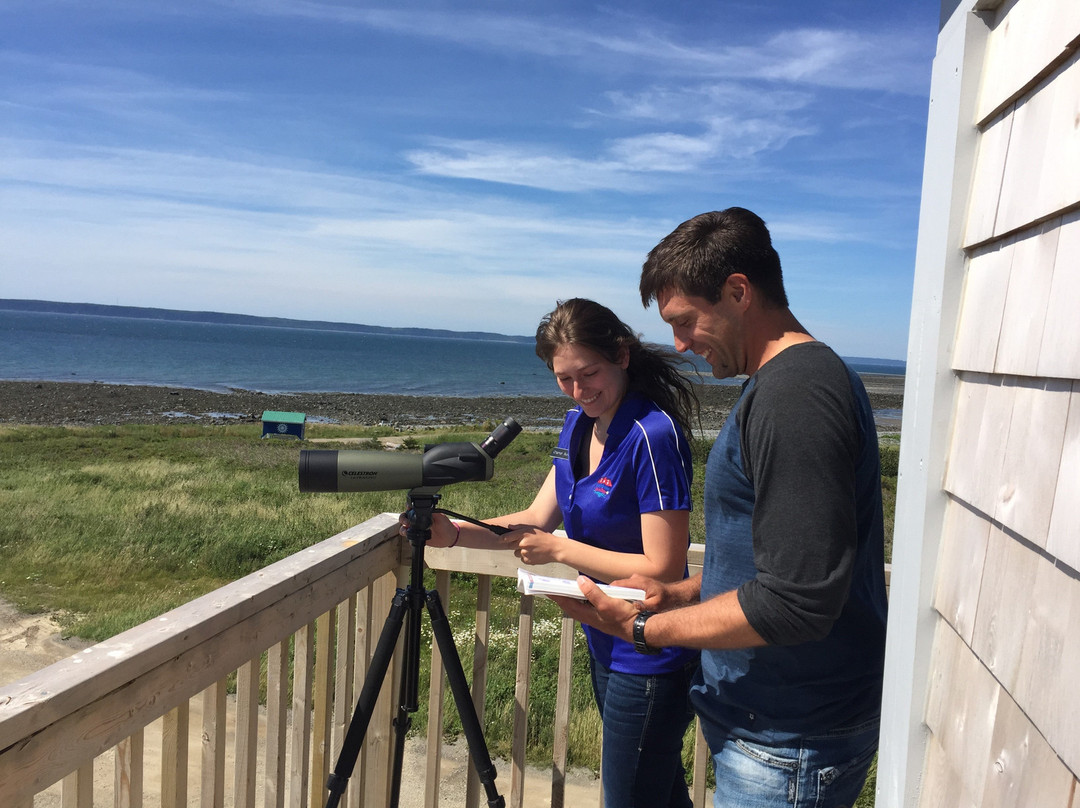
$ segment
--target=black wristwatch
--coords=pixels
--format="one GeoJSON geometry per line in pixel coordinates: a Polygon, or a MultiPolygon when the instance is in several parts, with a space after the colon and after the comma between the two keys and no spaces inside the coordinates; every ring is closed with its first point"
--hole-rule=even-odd
{"type": "Polygon", "coordinates": [[[646,642],[644,632],[645,624],[648,618],[656,613],[647,610],[639,613],[635,618],[633,624],[633,638],[635,651],[641,654],[652,655],[660,653],[660,650],[649,646],[646,642]]]}

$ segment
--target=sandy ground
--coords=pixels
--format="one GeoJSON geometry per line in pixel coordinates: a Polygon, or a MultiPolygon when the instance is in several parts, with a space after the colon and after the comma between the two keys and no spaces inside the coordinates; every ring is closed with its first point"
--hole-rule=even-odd
{"type": "MultiPolygon", "coordinates": [[[[48,615],[28,615],[20,613],[8,602],[0,600],[0,688],[88,647],[91,643],[61,636],[58,626],[48,615]]],[[[441,761],[440,804],[444,808],[464,807],[466,784],[470,766],[467,745],[461,742],[445,747],[441,761]]],[[[422,808],[424,791],[413,778],[422,777],[425,770],[425,743],[421,738],[406,743],[406,755],[402,767],[401,808],[422,808]]],[[[202,750],[202,720],[201,699],[191,701],[190,725],[188,805],[193,808],[200,806],[199,782],[202,750]]],[[[145,776],[144,789],[144,807],[151,808],[160,804],[160,785],[153,762],[161,759],[161,721],[156,721],[144,733],[145,776]]],[[[590,771],[570,771],[567,781],[565,804],[572,807],[597,805],[599,781],[590,771]]],[[[524,808],[550,808],[550,771],[531,767],[526,772],[524,808]]],[[[112,755],[107,754],[97,760],[94,775],[95,806],[112,805],[112,755]]],[[[35,798],[34,808],[62,808],[61,789],[58,783],[35,798]]],[[[506,761],[495,761],[499,793],[509,802],[510,768],[506,761]]],[[[231,773],[234,747],[233,719],[235,715],[230,697],[226,746],[226,771],[231,773]]],[[[260,760],[256,778],[257,785],[256,804],[261,805],[263,774],[260,760]]],[[[230,777],[225,786],[225,804],[232,805],[233,786],[230,777]]],[[[265,715],[260,714],[260,737],[265,730],[265,715]]],[[[487,804],[481,791],[481,805],[487,804]]]]}

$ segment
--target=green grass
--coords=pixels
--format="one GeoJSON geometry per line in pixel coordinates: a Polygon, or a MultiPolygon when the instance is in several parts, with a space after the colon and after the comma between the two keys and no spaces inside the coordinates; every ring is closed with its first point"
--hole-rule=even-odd
{"type": "Polygon", "coordinates": [[[297,444],[259,440],[256,426],[242,427],[0,428],[0,505],[6,518],[0,523],[0,552],[4,559],[0,591],[23,610],[57,612],[65,631],[98,641],[296,551],[378,511],[399,508],[402,496],[389,493],[343,497],[300,495],[296,486],[297,444]]]}
{"type": "MultiPolygon", "coordinates": [[[[363,444],[317,444],[261,438],[259,424],[226,426],[0,427],[0,594],[24,611],[54,613],[66,633],[98,642],[382,512],[398,512],[408,504],[401,491],[304,495],[297,487],[297,465],[300,448],[375,449],[376,438],[393,434],[391,429],[308,425],[307,438],[368,437],[363,444]]],[[[440,506],[477,518],[526,507],[549,469],[555,433],[523,433],[498,456],[492,481],[444,487],[440,506]]],[[[493,755],[509,755],[518,600],[511,581],[499,581],[494,586],[492,627],[511,625],[513,630],[493,629],[490,653],[486,737],[493,755]]],[[[547,600],[536,600],[528,755],[534,762],[549,763],[553,728],[560,611],[547,600]]],[[[586,648],[579,630],[575,645],[571,764],[595,767],[598,756],[598,722],[588,682],[586,648]]],[[[474,613],[475,578],[455,574],[448,612],[468,674],[474,613]]],[[[454,430],[413,432],[406,437],[406,449],[418,452],[424,443],[483,440],[496,423],[454,430]]],[[[897,446],[882,448],[887,541],[891,544],[897,446]]],[[[695,466],[694,501],[700,503],[709,441],[694,441],[695,466]]],[[[695,541],[703,541],[703,518],[700,506],[692,514],[691,531],[695,541]]],[[[457,713],[447,692],[448,735],[458,733],[457,713]]],[[[423,703],[413,725],[418,732],[427,721],[423,703]]],[[[422,675],[422,694],[427,692],[426,669],[422,675]]]]}

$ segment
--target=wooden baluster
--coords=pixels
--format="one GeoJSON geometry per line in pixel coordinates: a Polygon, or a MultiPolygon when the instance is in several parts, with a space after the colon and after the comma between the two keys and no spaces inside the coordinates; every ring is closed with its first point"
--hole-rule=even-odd
{"type": "Polygon", "coordinates": [[[234,808],[255,808],[256,763],[258,739],[258,708],[259,707],[261,654],[248,662],[238,671],[235,731],[234,808]]]}
{"type": "Polygon", "coordinates": [[[522,808],[524,795],[524,782],[528,721],[529,699],[529,682],[531,670],[531,654],[534,604],[534,597],[522,595],[520,601],[515,688],[515,696],[512,749],[512,772],[509,808],[522,808]]]}
{"type": "Polygon", "coordinates": [[[207,808],[222,808],[224,803],[225,763],[227,719],[226,697],[227,691],[227,680],[220,680],[203,691],[202,737],[201,805],[207,808]]]}
{"type": "Polygon", "coordinates": [[[93,760],[89,760],[75,771],[63,778],[62,787],[62,808],[93,808],[93,760]]]}
{"type": "Polygon", "coordinates": [[[190,707],[188,702],[184,702],[163,716],[162,725],[161,798],[162,808],[187,808],[188,745],[190,707]]]}
{"type": "MultiPolygon", "coordinates": [[[[353,594],[349,599],[337,606],[336,627],[336,638],[332,743],[328,763],[331,770],[336,767],[353,710],[353,683],[355,660],[357,595],[353,594]]],[[[348,805],[348,794],[343,797],[343,804],[348,805]]],[[[350,779],[349,787],[353,786],[350,779]]]]}
{"type": "Polygon", "coordinates": [[[288,724],[288,685],[289,639],[287,638],[269,649],[267,653],[267,693],[266,700],[267,710],[264,758],[264,808],[284,808],[286,792],[286,751],[288,724]]]}
{"type": "Polygon", "coordinates": [[[114,800],[116,808],[143,808],[144,760],[144,730],[141,729],[119,743],[116,748],[114,791],[114,800]]]}
{"type": "Polygon", "coordinates": [[[294,806],[305,805],[309,780],[309,765],[311,746],[311,717],[313,650],[315,623],[309,623],[298,631],[294,636],[292,720],[292,752],[290,766],[289,799],[288,804],[294,806]]]}
{"type": "Polygon", "coordinates": [[[314,692],[314,706],[312,732],[312,756],[309,805],[315,806],[326,802],[325,786],[331,765],[328,754],[330,749],[333,678],[334,667],[331,663],[335,626],[335,612],[331,610],[319,616],[316,622],[316,642],[314,692]]]}
{"type": "MultiPolygon", "coordinates": [[[[481,727],[484,727],[486,690],[490,631],[492,577],[488,575],[477,575],[477,597],[474,639],[472,698],[475,710],[481,727]]],[[[466,792],[466,808],[478,808],[482,788],[475,767],[470,766],[466,792]]]]}
{"type": "MultiPolygon", "coordinates": [[[[425,808],[437,808],[438,803],[441,769],[442,736],[444,713],[445,668],[439,648],[433,637],[431,648],[430,679],[428,700],[427,755],[425,770],[425,780],[426,786],[424,804],[425,808]]],[[[449,573],[445,571],[436,571],[436,590],[445,610],[449,615],[449,573]]]]}
{"type": "Polygon", "coordinates": [[[553,744],[553,766],[551,790],[551,808],[563,808],[565,801],[565,791],[567,767],[572,676],[572,661],[575,621],[564,616],[561,620],[559,663],[557,679],[556,711],[553,744]]]}

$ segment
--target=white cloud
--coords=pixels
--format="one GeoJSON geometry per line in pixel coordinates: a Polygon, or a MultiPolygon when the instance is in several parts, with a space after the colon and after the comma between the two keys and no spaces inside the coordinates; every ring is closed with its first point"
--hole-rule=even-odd
{"type": "Polygon", "coordinates": [[[526,13],[403,8],[395,9],[357,8],[338,4],[276,0],[246,7],[254,11],[364,26],[405,36],[435,39],[484,50],[519,55],[528,54],[587,62],[621,63],[624,70],[646,73],[660,71],[673,75],[763,79],[834,88],[876,89],[891,92],[922,93],[928,76],[919,41],[906,29],[883,26],[869,31],[850,28],[796,27],[760,38],[755,44],[734,44],[726,40],[718,8],[701,7],[698,14],[679,20],[695,33],[695,42],[679,41],[664,17],[632,19],[621,13],[600,13],[586,25],[572,14],[530,16],[526,13]],[[718,33],[711,39],[700,34],[711,29],[718,33]],[[910,79],[914,67],[919,79],[913,83],[910,79]]]}
{"type": "Polygon", "coordinates": [[[613,90],[604,94],[611,107],[596,114],[631,120],[677,122],[692,122],[738,111],[745,117],[776,117],[790,115],[804,110],[813,103],[814,95],[810,91],[773,88],[764,93],[758,86],[727,81],[719,81],[711,83],[678,84],[666,85],[654,83],[639,90],[613,90]]]}
{"type": "Polygon", "coordinates": [[[473,179],[564,192],[577,192],[601,189],[630,189],[641,184],[629,174],[632,169],[624,163],[601,160],[592,161],[553,153],[540,147],[530,147],[475,140],[461,141],[435,139],[430,148],[408,151],[403,156],[422,174],[463,179],[473,179]]]}
{"type": "Polygon", "coordinates": [[[753,165],[745,162],[762,153],[782,149],[791,139],[814,133],[812,127],[779,120],[717,116],[701,122],[694,133],[666,131],[616,138],[604,145],[592,160],[558,153],[560,147],[526,146],[474,140],[466,141],[437,140],[430,148],[408,151],[404,156],[421,173],[435,176],[480,180],[564,192],[576,192],[601,189],[618,190],[644,189],[658,175],[697,175],[704,171],[710,173],[730,172],[744,175],[753,171],[753,165]]]}

